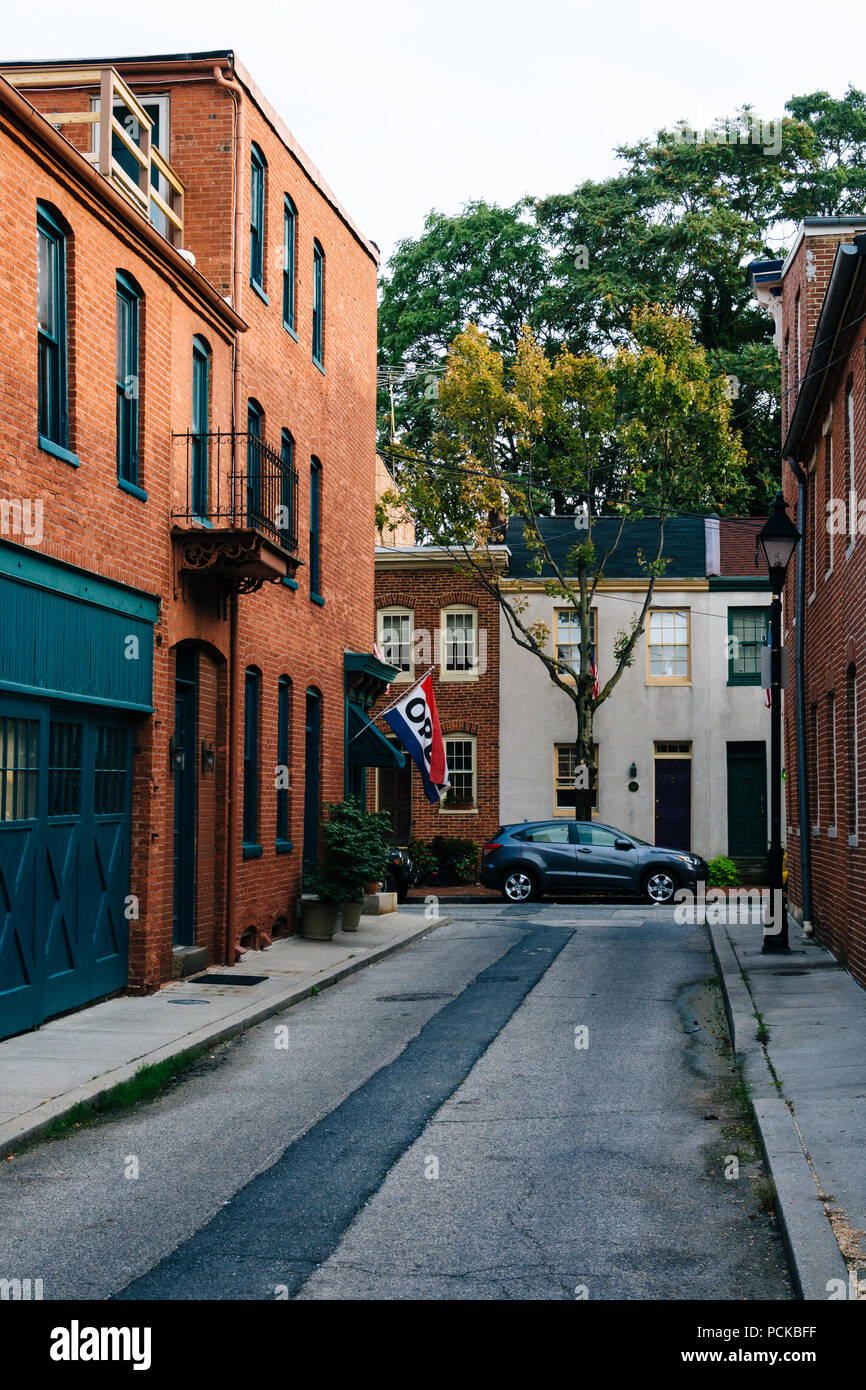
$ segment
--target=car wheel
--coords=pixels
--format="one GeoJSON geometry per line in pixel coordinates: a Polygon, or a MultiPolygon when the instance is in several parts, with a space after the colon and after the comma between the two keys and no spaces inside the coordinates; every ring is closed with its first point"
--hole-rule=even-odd
{"type": "Polygon", "coordinates": [[[398,896],[398,901],[401,901],[399,896],[400,890],[396,877],[392,871],[388,870],[385,875],[383,881],[383,891],[396,893],[398,896]]]}
{"type": "Polygon", "coordinates": [[[642,888],[642,894],[645,901],[654,904],[666,904],[671,901],[678,886],[678,880],[673,872],[664,868],[656,868],[648,872],[643,881],[642,888]]]}
{"type": "Polygon", "coordinates": [[[537,880],[529,869],[517,868],[506,872],[501,883],[501,892],[504,899],[512,903],[521,903],[536,899],[540,896],[537,880]]]}

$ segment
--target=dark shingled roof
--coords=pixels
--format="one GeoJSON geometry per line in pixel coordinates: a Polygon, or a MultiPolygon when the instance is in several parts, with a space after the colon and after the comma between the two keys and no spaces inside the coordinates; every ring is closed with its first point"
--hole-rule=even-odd
{"type": "MultiPolygon", "coordinates": [[[[702,579],[706,577],[704,522],[703,517],[671,517],[665,522],[663,555],[670,561],[665,570],[665,578],[702,579]]],[[[646,573],[639,561],[638,551],[646,561],[656,558],[659,539],[658,517],[626,522],[619,543],[605,565],[605,577],[609,579],[645,579],[646,573]]],[[[540,518],[541,532],[557,565],[564,566],[568,552],[587,535],[575,528],[573,516],[540,518]]],[[[513,518],[508,524],[505,541],[511,551],[508,573],[510,578],[536,577],[525,540],[523,522],[513,518]]],[[[598,562],[615,541],[620,523],[614,518],[601,518],[593,521],[592,536],[598,562]]],[[[541,578],[554,577],[549,566],[545,566],[541,578]]]]}
{"type": "Polygon", "coordinates": [[[759,578],[768,576],[766,560],[762,550],[758,546],[758,567],[755,566],[755,543],[759,532],[766,523],[766,518],[721,518],[720,523],[720,539],[721,575],[725,577],[759,578]]]}

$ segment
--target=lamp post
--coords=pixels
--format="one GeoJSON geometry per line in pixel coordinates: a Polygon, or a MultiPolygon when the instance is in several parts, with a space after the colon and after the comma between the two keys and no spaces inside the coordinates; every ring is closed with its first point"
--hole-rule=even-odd
{"type": "Polygon", "coordinates": [[[763,934],[762,953],[787,953],[789,949],[786,905],[782,893],[783,852],[781,838],[781,637],[782,595],[787,567],[801,537],[799,531],[789,517],[783,496],[779,491],[774,501],[770,516],[759,534],[758,539],[768,565],[772,598],[771,607],[771,826],[769,856],[769,869],[772,911],[778,907],[781,920],[778,931],[763,934]]]}

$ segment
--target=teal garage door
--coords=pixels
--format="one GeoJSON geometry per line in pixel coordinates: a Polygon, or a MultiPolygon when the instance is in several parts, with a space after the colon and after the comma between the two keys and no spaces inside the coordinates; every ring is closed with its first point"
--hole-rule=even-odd
{"type": "Polygon", "coordinates": [[[128,947],[127,897],[129,893],[131,744],[129,724],[113,717],[110,711],[0,697],[0,1037],[9,1036],[120,988],[127,983],[128,947]]]}

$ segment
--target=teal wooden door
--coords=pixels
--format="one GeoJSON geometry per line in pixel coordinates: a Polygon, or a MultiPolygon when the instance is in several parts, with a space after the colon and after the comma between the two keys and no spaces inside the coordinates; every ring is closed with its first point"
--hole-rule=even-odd
{"type": "Polygon", "coordinates": [[[767,855],[766,774],[766,745],[760,741],[727,744],[728,822],[728,852],[731,857],[753,857],[767,855]]]}
{"type": "Polygon", "coordinates": [[[131,744],[128,724],[82,706],[20,701],[0,699],[0,1038],[37,1025],[47,1018],[107,994],[126,985],[128,962],[127,897],[129,893],[131,744]]]}

